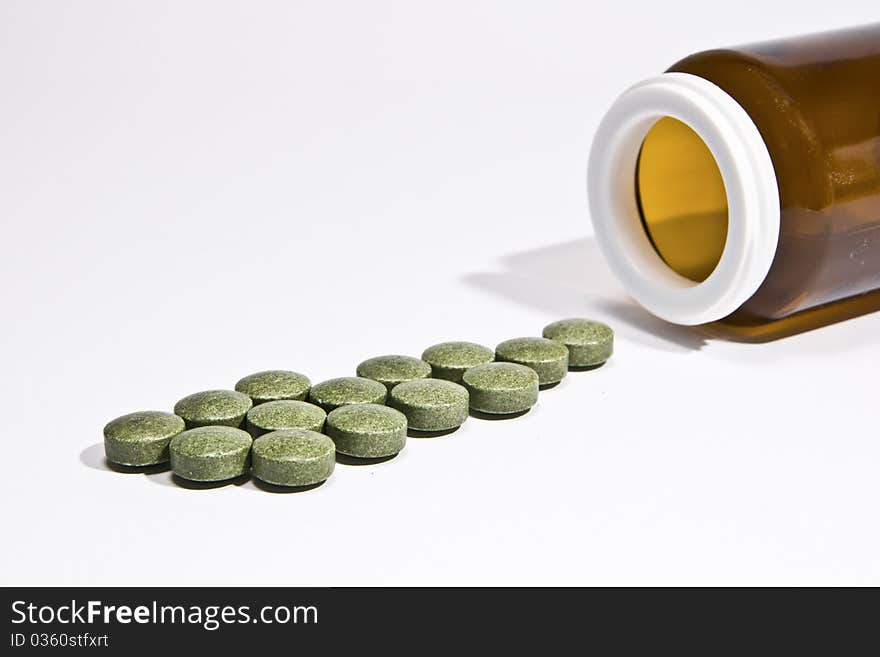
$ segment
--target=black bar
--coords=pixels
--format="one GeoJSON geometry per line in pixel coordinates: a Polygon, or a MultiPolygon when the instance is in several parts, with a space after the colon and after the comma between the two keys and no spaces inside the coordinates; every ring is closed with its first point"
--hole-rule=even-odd
{"type": "Polygon", "coordinates": [[[690,648],[709,655],[733,648],[761,653],[773,646],[787,653],[798,644],[846,655],[859,644],[876,647],[878,597],[875,590],[695,589],[498,589],[354,588],[328,589],[249,588],[2,588],[4,628],[0,654],[13,655],[37,650],[88,649],[106,652],[181,651],[262,651],[268,654],[291,654],[314,650],[337,655],[342,647],[371,655],[402,651],[411,654],[441,648],[470,655],[476,640],[498,648],[534,646],[539,654],[581,652],[604,646],[621,650],[690,648]]]}

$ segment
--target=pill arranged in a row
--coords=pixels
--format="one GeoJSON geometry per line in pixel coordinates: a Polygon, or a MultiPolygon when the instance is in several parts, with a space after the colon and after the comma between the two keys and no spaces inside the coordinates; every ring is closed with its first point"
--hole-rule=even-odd
{"type": "Polygon", "coordinates": [[[358,365],[355,376],[332,379],[312,386],[307,376],[296,372],[277,370],[256,373],[239,380],[233,390],[210,390],[189,395],[175,404],[174,412],[148,411],[132,413],[113,420],[104,427],[104,445],[108,461],[126,467],[146,467],[170,461],[172,471],[181,478],[201,482],[215,482],[240,477],[250,470],[257,479],[279,486],[307,486],[323,482],[333,473],[337,453],[360,460],[392,457],[404,448],[408,431],[437,434],[456,430],[473,413],[499,417],[521,415],[536,403],[540,389],[558,384],[568,371],[599,367],[613,354],[613,331],[602,323],[584,319],[566,319],[546,326],[541,337],[517,338],[500,343],[495,350],[470,342],[447,342],[427,348],[420,359],[397,355],[373,357],[358,365]]]}

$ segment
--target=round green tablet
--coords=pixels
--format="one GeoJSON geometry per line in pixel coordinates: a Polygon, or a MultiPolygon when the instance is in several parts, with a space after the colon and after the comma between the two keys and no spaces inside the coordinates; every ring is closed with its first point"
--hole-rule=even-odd
{"type": "Polygon", "coordinates": [[[339,407],[351,404],[384,404],[387,393],[386,386],[376,381],[361,377],[343,377],[325,381],[312,387],[309,394],[309,401],[321,407],[328,413],[339,407]]]}
{"type": "Polygon", "coordinates": [[[256,439],[252,447],[252,467],[254,476],[267,483],[282,486],[307,486],[325,481],[333,472],[335,464],[335,445],[329,437],[307,429],[290,429],[270,432],[256,439]]]}
{"type": "Polygon", "coordinates": [[[462,385],[446,380],[429,378],[413,380],[401,383],[393,388],[389,396],[388,405],[400,411],[406,416],[409,428],[420,431],[447,431],[458,427],[468,418],[469,404],[469,393],[462,385]]]}
{"type": "Polygon", "coordinates": [[[192,394],[178,401],[174,407],[174,413],[184,419],[187,428],[218,425],[239,427],[252,406],[252,400],[246,395],[237,391],[221,390],[212,390],[192,394]]]}
{"type": "Polygon", "coordinates": [[[372,358],[364,361],[357,366],[356,372],[358,376],[374,380],[384,384],[389,391],[399,383],[410,380],[428,378],[431,374],[431,366],[419,359],[407,356],[395,355],[386,355],[372,358]]]}
{"type": "Polygon", "coordinates": [[[163,463],[169,460],[168,446],[171,439],[185,429],[184,420],[176,415],[159,411],[143,411],[122,416],[111,421],[103,429],[105,453],[108,460],[114,463],[127,466],[145,466],[163,463]]]}
{"type": "Polygon", "coordinates": [[[249,396],[255,405],[276,400],[306,400],[311,384],[307,376],[292,371],[270,370],[252,374],[241,379],[235,384],[235,390],[249,396]]]}
{"type": "Polygon", "coordinates": [[[460,383],[465,370],[475,366],[493,361],[495,356],[493,350],[479,344],[468,342],[455,341],[437,344],[426,349],[422,355],[422,360],[428,363],[431,367],[431,377],[439,379],[444,379],[460,383]]]}
{"type": "Polygon", "coordinates": [[[172,439],[169,447],[172,471],[177,475],[187,480],[205,482],[222,481],[243,475],[249,467],[252,439],[247,432],[233,427],[220,425],[199,427],[182,432],[172,439]]]}
{"type": "Polygon", "coordinates": [[[610,358],[613,352],[613,343],[614,335],[612,329],[603,323],[588,319],[573,318],[556,321],[546,326],[543,330],[544,337],[558,342],[566,346],[569,352],[569,368],[594,367],[602,364],[610,358]]]}
{"type": "Polygon", "coordinates": [[[477,366],[466,371],[461,381],[470,394],[470,408],[481,413],[503,415],[525,412],[537,402],[539,389],[539,376],[532,368],[520,364],[504,362],[494,362],[477,366]]]}
{"type": "Polygon", "coordinates": [[[248,412],[246,418],[247,428],[255,437],[273,431],[289,429],[306,429],[317,432],[322,431],[326,417],[326,413],[321,407],[307,402],[296,400],[278,400],[264,403],[254,407],[248,412]]]}
{"type": "Polygon", "coordinates": [[[379,458],[392,456],[400,452],[405,447],[407,432],[407,420],[405,415],[396,409],[376,404],[353,404],[339,407],[328,414],[324,432],[335,442],[336,451],[345,455],[361,458],[379,458]]]}
{"type": "Polygon", "coordinates": [[[531,337],[524,337],[504,341],[497,346],[495,352],[496,360],[502,362],[512,362],[530,367],[538,374],[540,386],[549,385],[557,383],[563,379],[568,369],[568,349],[563,345],[547,338],[531,337]]]}

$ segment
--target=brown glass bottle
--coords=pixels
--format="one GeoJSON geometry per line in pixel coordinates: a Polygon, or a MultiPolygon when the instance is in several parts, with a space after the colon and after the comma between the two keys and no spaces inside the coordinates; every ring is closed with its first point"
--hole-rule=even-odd
{"type": "MultiPolygon", "coordinates": [[[[733,312],[718,320],[715,327],[738,337],[760,339],[793,333],[880,309],[880,37],[880,24],[866,27],[695,54],[676,63],[666,73],[693,75],[718,87],[742,108],[757,130],[772,164],[778,196],[778,232],[773,260],[756,290],[733,312]]],[[[633,171],[636,202],[647,238],[666,266],[696,284],[710,278],[728,239],[727,202],[730,194],[699,131],[674,116],[658,116],[644,135],[633,171]]],[[[746,176],[741,192],[748,197],[750,179],[746,176]]]]}

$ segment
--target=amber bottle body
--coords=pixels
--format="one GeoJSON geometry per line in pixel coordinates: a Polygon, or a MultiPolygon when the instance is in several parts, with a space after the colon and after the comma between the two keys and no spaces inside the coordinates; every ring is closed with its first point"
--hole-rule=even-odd
{"type": "Polygon", "coordinates": [[[794,332],[833,322],[880,308],[880,85],[880,24],[872,26],[735,48],[698,53],[676,63],[668,71],[688,73],[707,79],[728,93],[747,111],[763,138],[775,168],[780,200],[780,228],[776,256],[763,284],[740,309],[720,322],[743,333],[744,337],[794,332]]]}

